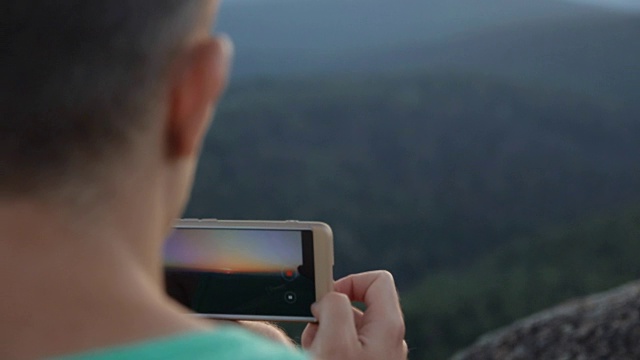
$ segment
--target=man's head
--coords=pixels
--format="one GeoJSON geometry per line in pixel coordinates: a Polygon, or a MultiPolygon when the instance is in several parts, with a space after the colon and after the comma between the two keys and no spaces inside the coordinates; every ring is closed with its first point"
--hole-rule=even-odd
{"type": "Polygon", "coordinates": [[[216,5],[215,0],[69,0],[61,1],[39,0],[8,0],[0,16],[5,35],[0,73],[3,88],[0,97],[0,159],[3,174],[0,178],[0,200],[28,197],[56,197],[58,193],[72,198],[74,193],[97,187],[108,178],[125,178],[127,169],[123,162],[132,166],[143,159],[168,168],[182,162],[179,184],[188,189],[198,149],[215,101],[220,94],[225,83],[227,50],[224,41],[208,36],[216,5]]]}

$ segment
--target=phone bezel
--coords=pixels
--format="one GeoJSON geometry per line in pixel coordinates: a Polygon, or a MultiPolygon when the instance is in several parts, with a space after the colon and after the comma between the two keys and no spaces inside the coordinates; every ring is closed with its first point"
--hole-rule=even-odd
{"type": "MultiPolygon", "coordinates": [[[[316,301],[320,300],[324,295],[333,290],[333,273],[334,259],[332,230],[327,224],[320,222],[297,221],[293,220],[281,221],[258,221],[203,219],[182,219],[175,222],[174,229],[236,229],[259,230],[311,230],[313,235],[316,301]]],[[[314,317],[270,315],[211,314],[194,313],[196,316],[222,320],[245,320],[268,321],[301,322],[318,322],[314,317]]]]}

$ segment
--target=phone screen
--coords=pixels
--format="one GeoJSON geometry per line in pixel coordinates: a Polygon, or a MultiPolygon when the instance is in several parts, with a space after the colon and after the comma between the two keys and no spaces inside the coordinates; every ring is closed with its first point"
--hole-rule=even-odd
{"type": "Polygon", "coordinates": [[[169,295],[197,313],[226,316],[230,315],[276,317],[312,317],[310,306],[316,299],[313,244],[313,232],[308,230],[177,228],[167,240],[164,253],[166,289],[169,295]]]}

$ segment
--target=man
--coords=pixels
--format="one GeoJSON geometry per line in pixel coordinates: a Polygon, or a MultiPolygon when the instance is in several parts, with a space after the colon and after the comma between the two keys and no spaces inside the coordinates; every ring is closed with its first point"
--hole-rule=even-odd
{"type": "MultiPolygon", "coordinates": [[[[306,354],[236,328],[199,320],[164,295],[162,280],[162,244],[175,218],[179,217],[188,197],[202,140],[226,81],[231,49],[227,39],[209,34],[217,8],[216,0],[7,0],[1,13],[3,31],[1,112],[0,245],[0,359],[29,359],[53,357],[84,359],[194,358],[201,359],[405,359],[404,326],[393,280],[387,272],[361,273],[336,282],[336,290],[312,307],[320,323],[307,327],[302,340],[306,354]],[[365,313],[351,308],[351,300],[367,303],[365,313]]],[[[273,329],[254,324],[260,331],[275,334],[273,329]]]]}

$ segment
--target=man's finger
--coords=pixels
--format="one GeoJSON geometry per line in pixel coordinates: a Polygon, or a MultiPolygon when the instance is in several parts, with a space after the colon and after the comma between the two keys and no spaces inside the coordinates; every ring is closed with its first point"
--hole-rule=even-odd
{"type": "Polygon", "coordinates": [[[337,281],[334,287],[335,291],[345,294],[353,301],[363,302],[368,307],[373,305],[382,306],[391,310],[399,310],[399,300],[393,276],[388,271],[374,271],[359,274],[351,275],[337,281]]]}
{"type": "Polygon", "coordinates": [[[301,344],[303,348],[307,349],[311,347],[315,339],[318,329],[318,324],[314,323],[309,323],[305,328],[302,334],[301,339],[301,344]]]}
{"type": "MultiPolygon", "coordinates": [[[[318,329],[318,324],[314,323],[309,323],[305,328],[302,334],[301,339],[301,344],[303,348],[310,348],[316,336],[318,329]]],[[[360,328],[361,324],[362,324],[363,312],[357,308],[353,308],[353,316],[356,329],[360,328]]]]}
{"type": "Polygon", "coordinates": [[[317,303],[311,308],[314,315],[318,320],[318,326],[313,343],[311,345],[312,350],[321,350],[323,355],[331,355],[331,350],[335,350],[344,349],[358,345],[359,341],[355,322],[353,309],[349,298],[343,294],[332,292],[326,295],[317,303]]]}
{"type": "Polygon", "coordinates": [[[366,311],[361,324],[362,335],[371,336],[377,341],[392,336],[402,338],[404,337],[404,321],[394,280],[391,274],[385,271],[376,271],[352,275],[337,281],[335,285],[335,290],[346,295],[353,301],[359,301],[364,303],[366,307],[366,311]],[[370,324],[375,326],[366,327],[370,324]]]}

